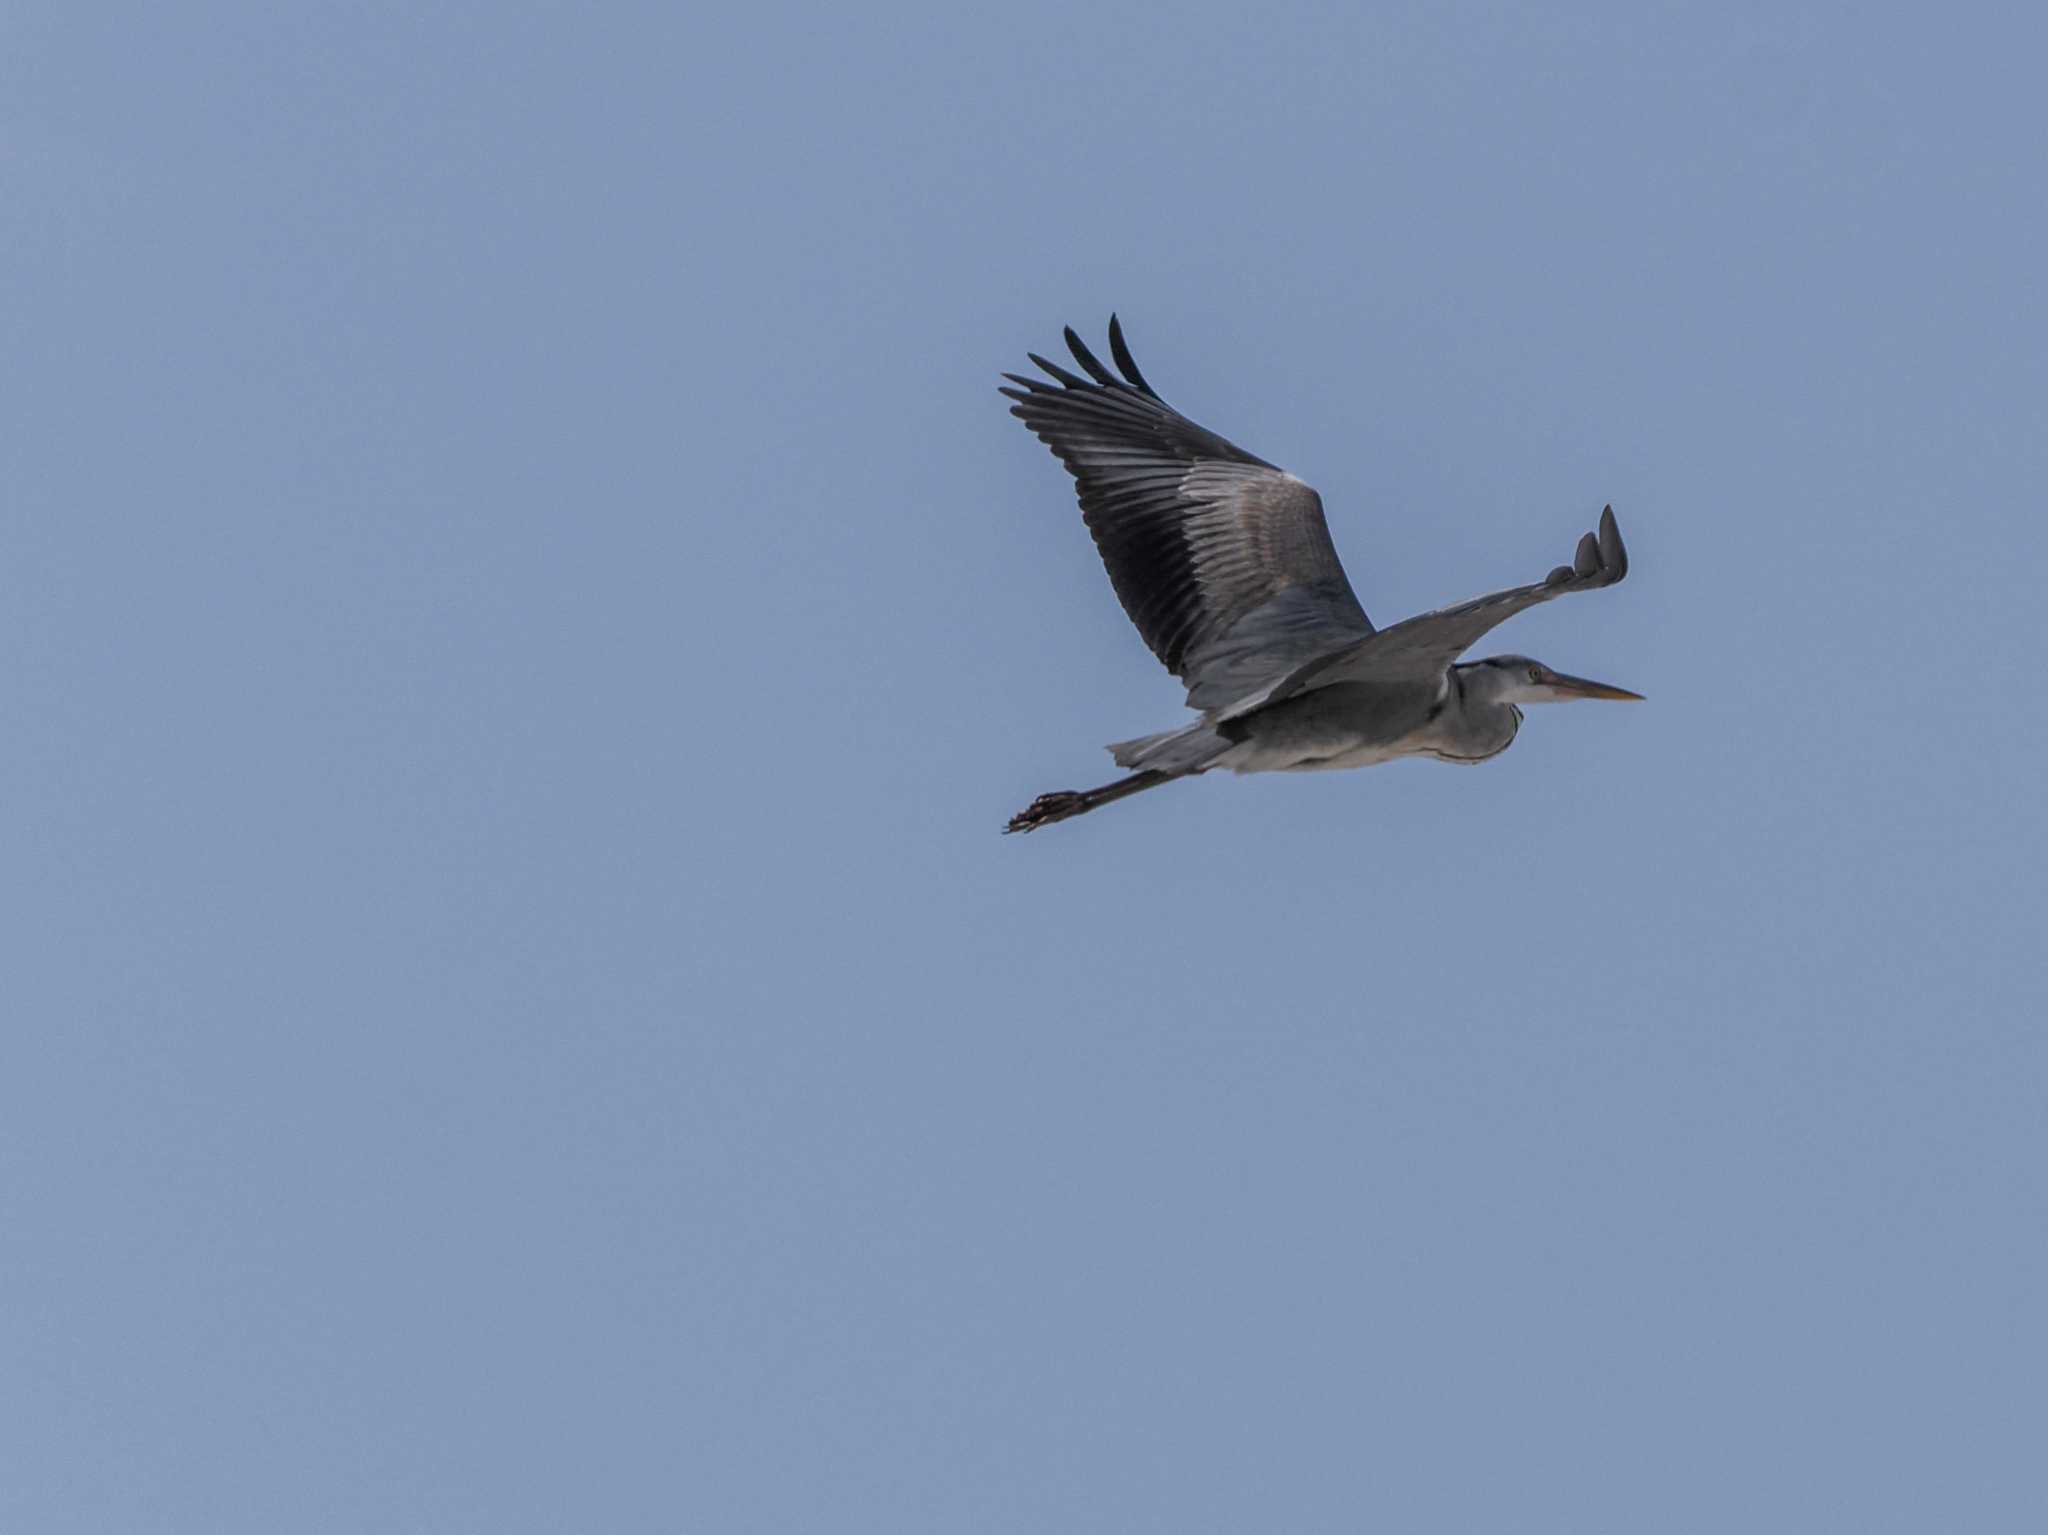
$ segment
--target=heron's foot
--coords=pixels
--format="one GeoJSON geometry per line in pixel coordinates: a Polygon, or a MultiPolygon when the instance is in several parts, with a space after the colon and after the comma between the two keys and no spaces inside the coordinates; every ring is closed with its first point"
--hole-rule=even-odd
{"type": "Polygon", "coordinates": [[[1027,807],[1012,817],[1005,828],[1005,833],[1027,832],[1070,817],[1090,808],[1089,795],[1079,791],[1053,791],[1040,795],[1027,807]]]}

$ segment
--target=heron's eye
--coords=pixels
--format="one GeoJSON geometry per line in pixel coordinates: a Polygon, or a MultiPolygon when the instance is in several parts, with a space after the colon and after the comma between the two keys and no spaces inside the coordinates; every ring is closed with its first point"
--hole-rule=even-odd
{"type": "Polygon", "coordinates": [[[1540,683],[1543,679],[1544,674],[1543,669],[1539,666],[1531,666],[1529,673],[1529,678],[1532,683],[1540,683]]]}

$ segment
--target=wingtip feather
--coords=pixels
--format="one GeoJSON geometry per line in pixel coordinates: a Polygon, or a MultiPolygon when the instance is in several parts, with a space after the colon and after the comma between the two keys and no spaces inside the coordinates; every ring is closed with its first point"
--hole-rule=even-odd
{"type": "Polygon", "coordinates": [[[1595,535],[1589,532],[1582,536],[1575,551],[1574,564],[1575,573],[1582,578],[1596,574],[1600,568],[1600,554],[1595,535]]]}
{"type": "Polygon", "coordinates": [[[1034,352],[1026,354],[1032,363],[1060,383],[1068,387],[1086,387],[1086,381],[1061,366],[1034,352]]]}
{"type": "Polygon", "coordinates": [[[1129,350],[1118,316],[1113,312],[1110,318],[1108,329],[1112,358],[1125,380],[1133,387],[1156,400],[1158,396],[1138,368],[1129,350]]]}
{"type": "Polygon", "coordinates": [[[1099,385],[1112,388],[1118,381],[1093,354],[1072,327],[1064,327],[1064,338],[1074,358],[1099,385]]]}

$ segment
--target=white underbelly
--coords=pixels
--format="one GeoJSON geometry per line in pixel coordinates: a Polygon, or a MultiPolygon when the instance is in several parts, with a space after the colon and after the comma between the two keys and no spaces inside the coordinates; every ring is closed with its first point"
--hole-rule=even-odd
{"type": "Polygon", "coordinates": [[[1214,764],[1238,774],[1287,771],[1345,770],[1375,765],[1422,753],[1416,746],[1392,744],[1353,746],[1325,755],[1305,755],[1298,749],[1264,744],[1251,739],[1233,748],[1214,764]]]}

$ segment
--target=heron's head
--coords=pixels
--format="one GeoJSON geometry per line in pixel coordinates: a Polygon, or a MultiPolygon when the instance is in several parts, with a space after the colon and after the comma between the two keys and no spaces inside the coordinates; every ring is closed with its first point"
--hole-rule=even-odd
{"type": "Polygon", "coordinates": [[[1459,671],[1467,693],[1492,702],[1518,704],[1552,703],[1589,699],[1642,701],[1642,695],[1627,690],[1556,671],[1524,655],[1496,656],[1460,666],[1459,671]]]}

